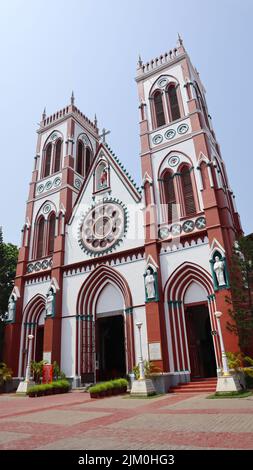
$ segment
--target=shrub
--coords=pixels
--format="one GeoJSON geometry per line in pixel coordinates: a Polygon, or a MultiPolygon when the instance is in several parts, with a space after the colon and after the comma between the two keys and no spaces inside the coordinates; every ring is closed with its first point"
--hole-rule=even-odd
{"type": "Polygon", "coordinates": [[[51,394],[55,392],[58,393],[68,392],[70,388],[70,383],[66,380],[60,380],[58,381],[54,381],[50,383],[46,384],[44,384],[36,385],[28,389],[27,395],[31,396],[40,395],[51,394]]]}
{"type": "Polygon", "coordinates": [[[105,393],[109,391],[109,392],[113,392],[113,390],[126,391],[128,383],[126,379],[113,379],[115,380],[100,383],[92,386],[88,389],[91,395],[97,395],[104,396],[105,393]]]}
{"type": "MultiPolygon", "coordinates": [[[[156,366],[153,362],[145,360],[144,363],[144,371],[145,377],[149,377],[153,375],[152,374],[161,372],[161,369],[156,366]]],[[[138,380],[140,376],[139,369],[139,364],[137,364],[133,369],[134,375],[135,373],[135,378],[138,380]]]]}
{"type": "Polygon", "coordinates": [[[9,369],[5,363],[1,362],[0,365],[0,386],[2,386],[2,385],[10,380],[11,380],[12,376],[12,370],[10,368],[9,369]]]}

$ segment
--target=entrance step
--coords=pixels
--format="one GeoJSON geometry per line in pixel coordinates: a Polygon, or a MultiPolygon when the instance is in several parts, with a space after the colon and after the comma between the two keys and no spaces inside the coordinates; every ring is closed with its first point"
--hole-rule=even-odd
{"type": "Polygon", "coordinates": [[[169,393],[203,393],[216,392],[217,378],[208,378],[206,379],[194,379],[193,381],[186,383],[178,384],[177,386],[169,388],[169,393]]]}

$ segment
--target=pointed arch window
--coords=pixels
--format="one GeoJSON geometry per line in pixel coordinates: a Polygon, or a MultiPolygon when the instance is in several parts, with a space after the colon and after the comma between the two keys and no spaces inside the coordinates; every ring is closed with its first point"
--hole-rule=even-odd
{"type": "Polygon", "coordinates": [[[167,171],[164,175],[163,182],[164,201],[167,206],[167,222],[171,224],[173,217],[173,208],[176,203],[176,199],[175,192],[173,177],[171,173],[167,171]]]}
{"type": "Polygon", "coordinates": [[[89,147],[87,147],[86,150],[86,162],[85,175],[86,177],[89,170],[91,162],[91,152],[89,147]]]}
{"type": "Polygon", "coordinates": [[[174,84],[169,86],[167,91],[168,95],[169,109],[170,117],[171,121],[176,121],[174,120],[180,119],[181,115],[180,114],[180,109],[178,99],[176,86],[174,84]]]}
{"type": "Polygon", "coordinates": [[[59,171],[60,170],[61,158],[62,142],[59,138],[58,140],[55,147],[55,154],[54,169],[54,173],[59,171]]]}
{"type": "Polygon", "coordinates": [[[82,141],[80,140],[78,141],[77,152],[77,157],[76,170],[79,174],[83,176],[84,168],[84,145],[82,141]]]}
{"type": "Polygon", "coordinates": [[[52,146],[52,145],[53,144],[49,143],[46,148],[45,157],[44,178],[45,177],[50,175],[51,165],[52,146]]]}
{"type": "Polygon", "coordinates": [[[190,171],[189,167],[185,166],[181,169],[181,176],[182,192],[183,192],[185,215],[188,216],[192,215],[196,213],[196,208],[195,204],[193,188],[192,183],[190,171]]]}
{"type": "Polygon", "coordinates": [[[54,249],[54,245],[55,229],[56,218],[54,213],[53,212],[49,219],[48,239],[48,255],[50,255],[53,253],[54,249]]]}
{"type": "Polygon", "coordinates": [[[160,91],[156,91],[154,95],[154,107],[156,123],[156,126],[159,127],[163,126],[165,123],[165,117],[163,105],[162,95],[160,91]]]}
{"type": "Polygon", "coordinates": [[[43,248],[44,234],[44,230],[45,222],[44,217],[41,217],[38,223],[38,230],[37,245],[36,256],[37,258],[41,258],[43,255],[43,248]]]}

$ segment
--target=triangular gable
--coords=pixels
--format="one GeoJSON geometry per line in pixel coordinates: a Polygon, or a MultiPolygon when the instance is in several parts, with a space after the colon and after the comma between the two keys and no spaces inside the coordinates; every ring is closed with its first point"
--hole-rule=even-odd
{"type": "Polygon", "coordinates": [[[140,189],[137,186],[133,179],[116,156],[112,152],[106,144],[101,143],[99,146],[90,168],[87,176],[84,181],[74,205],[71,217],[69,223],[70,223],[73,218],[78,206],[78,204],[82,198],[90,181],[97,166],[100,160],[103,160],[103,156],[107,159],[108,163],[115,172],[126,188],[136,203],[141,202],[142,197],[140,189]]]}

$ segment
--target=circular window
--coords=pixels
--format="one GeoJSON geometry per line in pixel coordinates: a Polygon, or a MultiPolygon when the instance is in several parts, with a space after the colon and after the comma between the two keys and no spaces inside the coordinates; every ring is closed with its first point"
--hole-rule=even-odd
{"type": "Polygon", "coordinates": [[[89,211],[85,216],[81,225],[80,232],[80,239],[82,247],[88,252],[101,253],[113,247],[122,237],[124,233],[125,223],[125,213],[124,209],[120,204],[113,202],[105,202],[97,205],[89,210],[89,211]]]}

